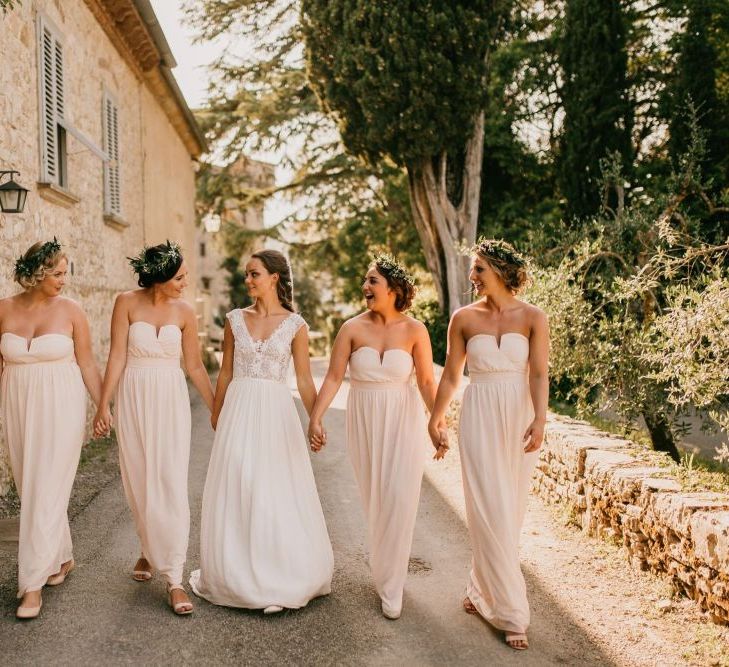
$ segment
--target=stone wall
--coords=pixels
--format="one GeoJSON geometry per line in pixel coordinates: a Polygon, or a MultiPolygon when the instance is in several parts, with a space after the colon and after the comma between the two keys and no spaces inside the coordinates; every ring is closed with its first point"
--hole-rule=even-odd
{"type": "Polygon", "coordinates": [[[679,483],[668,474],[668,469],[660,466],[662,454],[641,452],[634,443],[603,433],[583,422],[550,415],[546,440],[533,481],[534,490],[547,502],[567,505],[579,525],[590,534],[620,540],[631,563],[636,568],[668,575],[676,589],[694,600],[718,623],[729,623],[729,495],[683,492],[679,483]]]}

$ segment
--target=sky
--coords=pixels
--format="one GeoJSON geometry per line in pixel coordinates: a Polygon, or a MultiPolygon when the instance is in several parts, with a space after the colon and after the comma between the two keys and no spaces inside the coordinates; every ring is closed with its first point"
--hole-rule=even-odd
{"type": "Polygon", "coordinates": [[[213,43],[193,44],[194,33],[193,29],[183,23],[182,0],[151,0],[152,5],[167,39],[177,63],[177,67],[173,69],[173,73],[184,95],[189,106],[193,109],[201,106],[206,97],[207,81],[205,66],[213,62],[222,51],[222,47],[213,43]]]}
{"type": "MultiPolygon", "coordinates": [[[[205,68],[218,58],[224,49],[222,45],[209,42],[194,44],[194,30],[183,22],[183,0],[150,0],[177,64],[172,71],[190,108],[195,109],[203,105],[206,97],[208,75],[205,68]]],[[[293,207],[282,195],[275,195],[264,204],[264,225],[268,227],[273,225],[293,211],[293,207]]],[[[275,155],[252,155],[251,157],[269,162],[276,162],[275,155]]],[[[286,180],[289,175],[277,168],[276,178],[278,183],[286,180]]]]}

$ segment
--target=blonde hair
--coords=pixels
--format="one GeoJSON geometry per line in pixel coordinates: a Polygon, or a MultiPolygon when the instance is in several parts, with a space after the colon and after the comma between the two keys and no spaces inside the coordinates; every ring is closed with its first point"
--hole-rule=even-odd
{"type": "Polygon", "coordinates": [[[42,282],[51,271],[57,266],[60,261],[64,259],[68,260],[67,256],[60,248],[50,253],[46,253],[42,260],[38,262],[36,256],[43,250],[47,243],[37,242],[30,247],[20,259],[16,266],[14,273],[14,280],[22,287],[26,290],[32,289],[42,282]],[[21,270],[20,266],[33,267],[31,271],[21,270]],[[37,263],[37,267],[33,265],[37,263]]]}

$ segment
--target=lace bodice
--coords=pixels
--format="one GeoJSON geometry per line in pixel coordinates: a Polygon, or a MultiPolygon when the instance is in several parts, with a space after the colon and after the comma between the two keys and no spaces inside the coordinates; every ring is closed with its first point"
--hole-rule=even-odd
{"type": "Polygon", "coordinates": [[[265,340],[256,340],[252,338],[246,324],[244,315],[239,308],[227,314],[235,340],[234,357],[234,378],[253,378],[270,380],[281,383],[286,383],[292,352],[291,347],[292,340],[301,327],[307,324],[300,315],[293,313],[284,319],[265,340]]]}

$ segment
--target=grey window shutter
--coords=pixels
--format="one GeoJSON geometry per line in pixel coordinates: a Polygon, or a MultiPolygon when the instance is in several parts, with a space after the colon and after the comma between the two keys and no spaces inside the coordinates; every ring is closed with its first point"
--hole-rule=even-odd
{"type": "Polygon", "coordinates": [[[41,119],[41,165],[42,179],[47,182],[59,183],[60,173],[60,152],[58,126],[60,120],[63,120],[65,112],[64,83],[63,45],[56,35],[45,21],[40,20],[40,35],[39,54],[40,66],[39,70],[41,119]]]}
{"type": "Polygon", "coordinates": [[[106,213],[121,215],[121,197],[119,151],[119,119],[118,107],[114,101],[109,95],[105,93],[103,103],[104,151],[108,154],[109,160],[104,163],[104,209],[106,213]]]}

